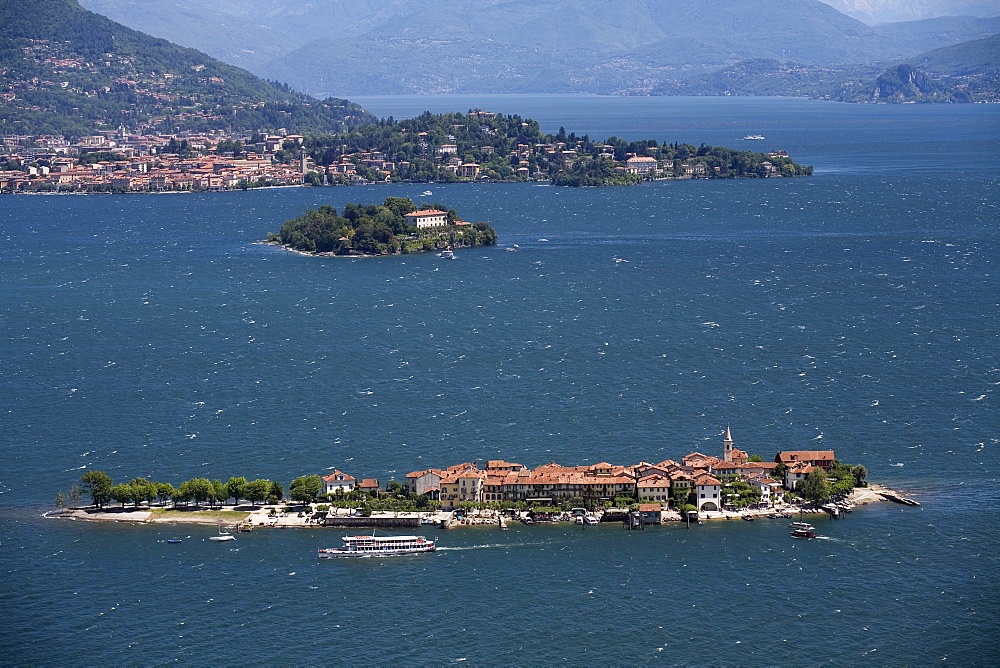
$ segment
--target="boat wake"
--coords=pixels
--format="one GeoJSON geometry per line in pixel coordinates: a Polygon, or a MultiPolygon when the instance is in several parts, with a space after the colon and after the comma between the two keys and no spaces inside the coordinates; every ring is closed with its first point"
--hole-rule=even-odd
{"type": "Polygon", "coordinates": [[[533,545],[530,543],[503,543],[499,544],[490,544],[466,546],[454,547],[438,547],[436,551],[463,551],[483,549],[505,548],[526,546],[533,545]]]}

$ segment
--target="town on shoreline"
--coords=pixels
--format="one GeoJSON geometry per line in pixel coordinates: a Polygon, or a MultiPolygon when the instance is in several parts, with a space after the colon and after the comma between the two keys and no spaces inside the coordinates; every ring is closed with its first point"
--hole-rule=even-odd
{"type": "Polygon", "coordinates": [[[920,505],[880,485],[868,484],[865,466],[845,466],[835,459],[833,451],[781,451],[768,463],[735,447],[727,427],[721,458],[694,451],[680,459],[624,466],[607,463],[571,467],[550,463],[531,470],[520,464],[499,460],[488,460],[482,468],[475,462],[410,472],[404,484],[393,480],[383,487],[377,479],[360,479],[336,469],[325,475],[312,474],[294,479],[287,499],[280,485],[271,481],[231,478],[228,483],[193,478],[175,489],[171,485],[138,479],[115,486],[104,472],[90,471],[82,477],[83,491],[91,495],[95,505],[67,504],[61,492],[57,510],[46,515],[74,520],[222,524],[248,531],[263,527],[395,527],[492,525],[504,527],[507,520],[534,523],[569,521],[592,523],[618,521],[643,526],[679,521],[694,522],[721,519],[788,518],[793,513],[826,513],[836,518],[858,506],[886,500],[913,505],[920,505]],[[112,500],[120,502],[121,508],[107,508],[112,500]]]}
{"type": "Polygon", "coordinates": [[[627,185],[653,180],[792,177],[812,174],[812,168],[795,163],[784,150],[758,152],[648,140],[628,142],[612,136],[602,143],[561,130],[557,135],[541,133],[537,121],[472,109],[466,114],[424,114],[416,118],[361,126],[348,133],[328,136],[303,136],[278,127],[274,133],[235,133],[223,130],[153,134],[148,129],[132,132],[122,126],[71,139],[60,135],[0,135],[0,193],[103,193],[214,192],[266,187],[301,185],[319,186],[412,183],[544,182],[564,186],[596,186],[627,185]]]}

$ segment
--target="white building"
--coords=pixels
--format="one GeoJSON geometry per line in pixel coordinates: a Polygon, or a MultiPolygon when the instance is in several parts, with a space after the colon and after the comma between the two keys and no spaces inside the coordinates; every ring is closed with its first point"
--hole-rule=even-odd
{"type": "Polygon", "coordinates": [[[696,506],[699,511],[718,511],[722,508],[720,499],[722,486],[721,481],[707,474],[698,477],[695,481],[696,506]]]}
{"type": "Polygon", "coordinates": [[[323,494],[334,494],[339,490],[346,492],[353,490],[356,485],[356,479],[352,476],[343,473],[338,470],[334,470],[331,474],[321,477],[324,485],[323,490],[323,494]]]}
{"type": "Polygon", "coordinates": [[[404,215],[406,224],[414,226],[419,229],[426,228],[448,226],[447,212],[431,209],[433,210],[421,210],[412,212],[404,215]]]}

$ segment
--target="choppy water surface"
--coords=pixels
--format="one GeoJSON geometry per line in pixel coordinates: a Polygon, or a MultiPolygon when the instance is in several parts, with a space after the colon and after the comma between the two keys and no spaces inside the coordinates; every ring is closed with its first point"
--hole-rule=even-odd
{"type": "MultiPolygon", "coordinates": [[[[311,206],[419,196],[427,185],[279,190],[209,195],[0,198],[2,306],[0,523],[4,573],[0,597],[12,625],[0,645],[14,662],[267,662],[984,663],[997,662],[996,468],[997,302],[997,113],[984,106],[857,107],[792,100],[622,100],[531,97],[528,110],[504,108],[496,97],[458,104],[538,117],[545,129],[733,145],[751,131],[818,168],[812,179],[657,183],[631,188],[568,190],[535,185],[430,186],[468,219],[491,221],[506,247],[461,252],[453,262],[425,255],[363,260],[305,258],[252,243],[311,206]],[[874,479],[906,489],[925,503],[918,509],[881,505],[820,526],[825,541],[792,542],[780,521],[655,529],[529,527],[445,532],[436,555],[317,564],[315,548],[337,543],[339,532],[270,531],[215,545],[200,528],[100,526],[41,520],[37,515],[88,468],[106,469],[115,479],[262,476],[283,480],[333,467],[385,481],[415,469],[497,457],[525,463],[635,462],[719,450],[726,423],[743,449],[768,456],[780,449],[834,448],[842,461],[865,463],[874,479]],[[177,546],[158,542],[180,533],[190,537],[177,546]]],[[[372,111],[401,118],[414,100],[404,99],[372,111]]],[[[426,109],[451,108],[447,98],[424,100],[426,109]]]]}

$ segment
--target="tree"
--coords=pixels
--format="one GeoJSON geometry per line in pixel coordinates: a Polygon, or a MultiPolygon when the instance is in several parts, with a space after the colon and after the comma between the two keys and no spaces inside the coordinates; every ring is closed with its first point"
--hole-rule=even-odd
{"type": "Polygon", "coordinates": [[[111,498],[120,503],[124,507],[126,503],[135,501],[135,491],[130,483],[120,483],[113,486],[110,492],[111,498]]]}
{"type": "Polygon", "coordinates": [[[58,509],[62,510],[67,507],[67,503],[63,493],[62,492],[58,492],[55,500],[55,504],[58,509]]]}
{"type": "Polygon", "coordinates": [[[247,484],[245,492],[247,498],[251,503],[258,504],[269,497],[271,490],[271,481],[263,479],[258,479],[247,484]]]}
{"type": "Polygon", "coordinates": [[[157,483],[152,483],[141,477],[132,480],[129,484],[132,486],[134,495],[133,501],[137,506],[142,500],[151,503],[156,498],[158,491],[158,487],[157,483]]]}
{"type": "Polygon", "coordinates": [[[245,477],[231,477],[226,484],[228,497],[234,498],[234,504],[239,505],[240,499],[246,497],[246,490],[248,483],[245,477]]]}
{"type": "Polygon", "coordinates": [[[168,499],[172,499],[175,492],[176,491],[171,483],[157,483],[157,495],[161,504],[166,504],[168,499]]]}
{"type": "Polygon", "coordinates": [[[196,478],[186,481],[180,485],[180,489],[181,493],[185,500],[195,500],[196,506],[209,499],[213,490],[211,482],[205,478],[196,478]]]}
{"type": "Polygon", "coordinates": [[[858,487],[867,487],[867,479],[868,471],[864,465],[858,465],[852,468],[852,474],[858,487]]]}
{"type": "Polygon", "coordinates": [[[748,459],[749,462],[762,462],[764,461],[762,456],[760,455],[750,455],[748,459]]]}
{"type": "Polygon", "coordinates": [[[293,480],[289,488],[290,496],[292,500],[301,501],[308,503],[313,503],[322,490],[322,480],[318,474],[299,477],[293,480]]]}
{"type": "Polygon", "coordinates": [[[210,501],[213,505],[217,502],[221,504],[229,497],[227,485],[217,478],[210,481],[211,487],[210,501]]]}
{"type": "Polygon", "coordinates": [[[827,473],[822,468],[816,467],[810,473],[805,480],[799,481],[797,486],[797,490],[802,497],[808,500],[818,503],[829,499],[831,495],[830,485],[827,473]]]}
{"type": "Polygon", "coordinates": [[[86,472],[81,478],[84,491],[90,495],[94,504],[97,508],[101,508],[112,499],[111,492],[113,485],[111,477],[103,471],[99,470],[95,470],[86,472]]]}
{"type": "Polygon", "coordinates": [[[776,481],[780,482],[784,485],[787,472],[787,465],[779,462],[772,470],[770,477],[776,481]]]}

